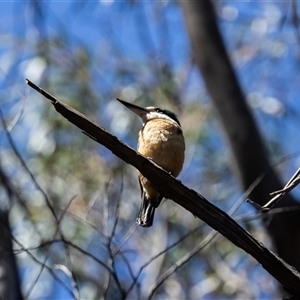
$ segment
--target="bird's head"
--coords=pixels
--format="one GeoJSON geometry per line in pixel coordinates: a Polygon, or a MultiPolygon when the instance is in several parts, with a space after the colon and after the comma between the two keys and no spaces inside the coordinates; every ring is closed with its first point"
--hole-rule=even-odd
{"type": "Polygon", "coordinates": [[[144,108],[127,102],[118,98],[117,99],[117,100],[129,109],[139,116],[140,116],[143,121],[143,123],[145,123],[150,120],[159,118],[171,120],[176,122],[179,126],[181,126],[179,121],[174,113],[166,109],[161,108],[159,107],[151,106],[144,108]]]}

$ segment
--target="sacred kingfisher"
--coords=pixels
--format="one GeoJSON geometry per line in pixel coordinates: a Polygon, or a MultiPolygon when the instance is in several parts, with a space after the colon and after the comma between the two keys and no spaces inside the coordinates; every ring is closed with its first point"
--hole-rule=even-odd
{"type": "MultiPolygon", "coordinates": [[[[165,170],[170,173],[175,177],[177,177],[182,169],[184,161],[185,143],[180,123],[174,113],[168,110],[152,106],[144,108],[140,107],[117,98],[118,101],[139,116],[140,116],[143,122],[143,126],[139,133],[138,146],[138,152],[150,159],[165,170]]],[[[152,185],[150,181],[146,178],[138,171],[138,177],[141,189],[141,193],[142,201],[136,221],[140,226],[147,227],[151,227],[153,222],[155,208],[157,208],[163,198],[155,189],[152,185]]]]}

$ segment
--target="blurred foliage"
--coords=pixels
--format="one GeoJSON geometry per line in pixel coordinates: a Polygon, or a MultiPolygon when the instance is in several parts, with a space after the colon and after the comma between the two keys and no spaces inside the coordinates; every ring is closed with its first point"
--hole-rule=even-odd
{"type": "MultiPolygon", "coordinates": [[[[1,108],[14,142],[41,189],[37,188],[9,144],[3,127],[1,131],[1,165],[14,185],[16,196],[1,203],[2,207],[9,207],[14,237],[41,262],[35,262],[25,250],[18,255],[23,292],[30,298],[67,299],[73,290],[70,276],[53,265],[64,265],[75,274],[81,299],[98,299],[104,296],[111,300],[121,297],[120,285],[124,290],[130,289],[129,298],[146,298],[160,276],[205,239],[212,230],[171,201],[164,201],[158,210],[153,229],[136,228],[135,219],[140,200],[140,193],[135,170],[115,157],[111,153],[88,138],[54,111],[50,104],[38,94],[25,86],[25,76],[61,100],[91,118],[135,148],[141,121],[115,101],[116,97],[144,106],[155,105],[167,108],[177,113],[183,127],[187,145],[185,166],[180,178],[186,185],[198,191],[227,212],[242,194],[232,171],[232,162],[223,134],[191,55],[180,9],[177,3],[167,1],[151,2],[126,1],[120,2],[65,2],[58,5],[53,2],[25,1],[2,4],[8,12],[0,23],[2,44],[0,50],[1,82],[1,108]],[[143,270],[135,282],[134,278],[146,262],[198,226],[198,230],[173,248],[163,253],[143,270]],[[46,198],[41,191],[45,192],[57,215],[62,217],[60,228],[63,238],[57,230],[57,223],[46,204],[46,198]],[[94,259],[99,259],[112,270],[112,275],[94,259]],[[41,264],[46,263],[60,281],[41,264]]],[[[291,9],[278,2],[244,3],[225,1],[216,4],[221,29],[247,98],[264,137],[271,157],[275,164],[281,157],[298,152],[299,108],[296,101],[299,75],[299,45],[290,22],[291,9]],[[284,27],[279,26],[284,18],[284,27]]],[[[272,298],[276,296],[275,282],[258,264],[219,235],[157,288],[154,297],[168,299],[245,299],[272,298]]],[[[243,225],[263,243],[270,243],[258,219],[243,225]]],[[[299,153],[292,159],[279,166],[284,178],[288,178],[299,159],[299,153]]],[[[254,209],[244,203],[238,213],[250,213],[254,209]]],[[[16,249],[22,247],[15,242],[16,249]]]]}

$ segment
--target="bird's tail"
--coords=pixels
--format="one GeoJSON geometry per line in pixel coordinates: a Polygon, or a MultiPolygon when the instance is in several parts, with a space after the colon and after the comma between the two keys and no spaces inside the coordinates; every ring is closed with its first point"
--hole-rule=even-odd
{"type": "Polygon", "coordinates": [[[159,194],[158,198],[154,200],[156,201],[151,201],[151,199],[147,199],[145,195],[142,195],[142,201],[137,218],[136,222],[141,226],[144,227],[151,227],[153,223],[154,218],[155,210],[161,202],[162,198],[159,194]]]}
{"type": "Polygon", "coordinates": [[[137,218],[136,222],[141,226],[146,227],[150,227],[152,226],[155,212],[155,207],[151,205],[151,202],[144,197],[143,197],[142,201],[137,218]]]}

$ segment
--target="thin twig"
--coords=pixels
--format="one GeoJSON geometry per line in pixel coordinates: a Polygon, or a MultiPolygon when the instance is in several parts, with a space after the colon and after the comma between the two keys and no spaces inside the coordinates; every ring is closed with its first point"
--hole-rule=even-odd
{"type": "MultiPolygon", "coordinates": [[[[75,296],[72,290],[60,279],[50,267],[45,264],[45,262],[39,261],[31,252],[30,253],[31,249],[27,248],[25,248],[12,234],[11,237],[16,244],[20,246],[18,247],[22,248],[17,250],[19,253],[22,251],[27,253],[32,259],[34,261],[38,264],[40,264],[43,268],[47,269],[54,279],[58,282],[69,292],[72,297],[76,297],[75,296]]],[[[38,248],[36,248],[32,248],[32,250],[34,250],[38,248]]],[[[53,242],[49,242],[50,244],[53,242]]],[[[25,297],[24,298],[25,300],[25,297]]]]}
{"type": "Polygon", "coordinates": [[[153,287],[151,287],[148,299],[152,299],[156,291],[166,279],[170,277],[176,270],[185,264],[196,254],[209,244],[212,240],[212,239],[219,233],[214,230],[213,229],[206,237],[203,241],[179,260],[161,276],[158,280],[153,287]]]}
{"type": "MultiPolygon", "coordinates": [[[[248,213],[241,215],[235,217],[234,219],[239,222],[245,222],[260,219],[265,216],[265,213],[264,213],[259,210],[252,213],[248,213]]],[[[300,206],[293,206],[289,207],[283,207],[273,208],[273,209],[269,211],[268,215],[272,215],[270,216],[277,214],[286,213],[300,210],[300,206]]]]}
{"type": "Polygon", "coordinates": [[[102,261],[95,256],[78,246],[72,242],[68,240],[64,239],[56,239],[50,241],[44,242],[34,247],[28,247],[26,248],[21,245],[21,243],[18,243],[21,248],[15,250],[16,252],[21,253],[22,251],[25,252],[36,250],[41,248],[46,247],[51,244],[57,243],[61,243],[62,242],[67,244],[74,249],[90,258],[96,262],[109,272],[112,272],[112,269],[108,266],[102,261]]]}
{"type": "Polygon", "coordinates": [[[262,212],[267,212],[276,204],[289,192],[297,186],[300,182],[300,167],[293,175],[282,190],[273,192],[269,195],[275,195],[270,201],[261,208],[262,212]]]}
{"type": "Polygon", "coordinates": [[[41,187],[36,180],[34,176],[26,164],[25,161],[20,153],[17,148],[8,130],[7,129],[6,121],[5,120],[1,108],[0,110],[0,116],[2,123],[4,129],[5,127],[5,131],[10,145],[14,152],[16,156],[19,160],[22,166],[27,173],[30,177],[36,188],[40,191],[44,198],[46,203],[52,214],[56,222],[58,219],[54,210],[52,206],[48,197],[44,191],[41,187]]]}
{"type": "Polygon", "coordinates": [[[203,227],[203,225],[201,225],[194,229],[189,231],[188,233],[183,236],[175,242],[158,253],[150,258],[148,261],[141,266],[132,283],[127,290],[126,293],[129,294],[132,289],[137,282],[139,277],[144,269],[154,261],[162,255],[173,248],[181,243],[189,237],[191,236],[203,227]]]}
{"type": "MultiPolygon", "coordinates": [[[[33,283],[32,283],[25,296],[24,299],[27,299],[30,295],[34,287],[38,281],[43,271],[45,265],[50,256],[52,243],[51,245],[50,243],[44,260],[44,263],[41,268],[33,283]]],[[[59,233],[59,235],[63,240],[65,239],[60,227],[60,224],[68,208],[71,204],[75,197],[71,198],[65,209],[56,223],[56,229],[53,235],[52,239],[56,239],[56,237],[59,233]]],[[[75,295],[79,295],[79,292],[77,283],[76,278],[73,272],[73,271],[71,272],[73,281],[76,283],[74,296],[76,300],[80,299],[75,295]]],[[[72,268],[68,246],[64,243],[66,256],[69,262],[69,267],[72,268]]]]}

